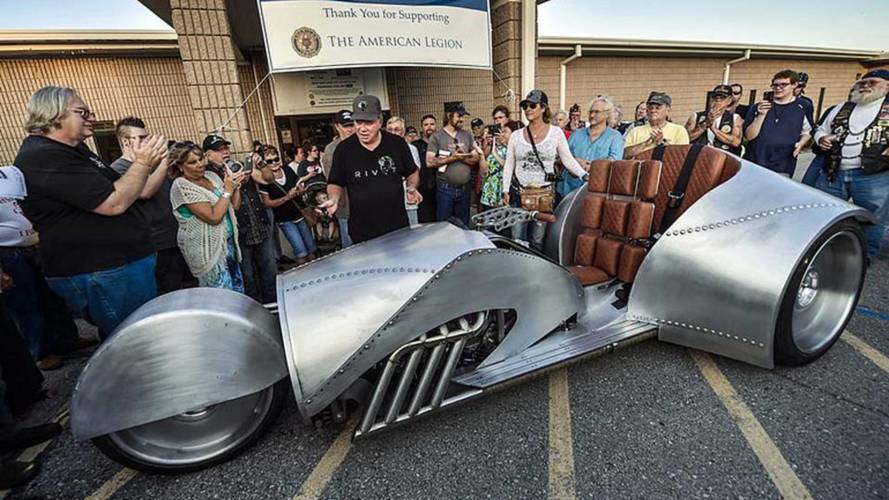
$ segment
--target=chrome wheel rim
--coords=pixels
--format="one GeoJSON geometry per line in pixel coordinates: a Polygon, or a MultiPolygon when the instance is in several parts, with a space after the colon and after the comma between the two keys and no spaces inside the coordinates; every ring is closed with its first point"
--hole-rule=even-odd
{"type": "Polygon", "coordinates": [[[796,293],[792,318],[792,336],[797,349],[806,354],[817,353],[837,337],[854,307],[859,289],[864,262],[862,244],[856,235],[848,231],[840,231],[825,241],[809,261],[804,261],[807,267],[796,293]]]}
{"type": "Polygon", "coordinates": [[[161,466],[186,466],[214,459],[243,443],[256,431],[268,413],[272,403],[274,386],[244,397],[203,408],[195,409],[169,418],[110,434],[110,438],[121,451],[139,461],[161,466]]]}

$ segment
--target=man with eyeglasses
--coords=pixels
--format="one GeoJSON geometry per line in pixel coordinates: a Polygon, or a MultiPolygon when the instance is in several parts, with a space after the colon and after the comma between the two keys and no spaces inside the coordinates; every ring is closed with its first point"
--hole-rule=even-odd
{"type": "Polygon", "coordinates": [[[877,69],[869,72],[855,82],[847,102],[835,106],[815,132],[814,138],[820,148],[827,152],[828,161],[827,168],[822,170],[816,182],[816,188],[845,200],[849,200],[873,212],[879,224],[864,226],[870,258],[878,255],[889,209],[889,70],[877,69]]]}
{"type": "Polygon", "coordinates": [[[745,122],[745,136],[748,141],[744,158],[783,175],[790,177],[794,173],[797,158],[803,148],[809,141],[812,128],[805,106],[798,101],[793,92],[799,81],[799,75],[791,70],[784,70],[775,74],[771,82],[772,93],[767,95],[766,100],[749,109],[745,122]]]}
{"type": "MultiPolygon", "coordinates": [[[[177,243],[178,224],[173,215],[173,211],[169,196],[173,181],[168,174],[167,163],[164,159],[149,177],[139,197],[138,205],[142,210],[151,229],[151,236],[157,255],[155,274],[159,295],[180,289],[187,282],[193,280],[177,243]]],[[[123,176],[132,166],[134,158],[134,145],[148,137],[144,121],[137,117],[129,116],[118,121],[115,130],[118,141],[122,151],[122,156],[111,163],[110,167],[123,176]]]]}
{"type": "Polygon", "coordinates": [[[668,121],[672,103],[671,97],[665,93],[656,91],[650,93],[646,102],[646,108],[648,123],[634,127],[628,132],[625,141],[624,157],[629,159],[645,151],[655,148],[660,145],[686,145],[690,143],[686,128],[668,121]]]}
{"type": "Polygon", "coordinates": [[[23,143],[14,162],[24,173],[28,196],[21,204],[23,211],[40,235],[40,254],[44,273],[51,289],[65,300],[71,310],[97,326],[100,338],[104,339],[133,311],[156,296],[157,288],[154,275],[156,258],[150,229],[142,214],[133,206],[143,192],[149,177],[165,155],[167,142],[163,136],[150,135],[134,143],[130,168],[123,176],[110,168],[84,144],[84,140],[93,135],[95,116],[74,89],[50,86],[39,89],[28,101],[26,128],[29,134],[23,143]]]}

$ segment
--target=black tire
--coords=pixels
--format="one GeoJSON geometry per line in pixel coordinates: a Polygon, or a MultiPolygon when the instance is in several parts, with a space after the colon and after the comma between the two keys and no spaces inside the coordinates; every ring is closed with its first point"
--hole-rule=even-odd
{"type": "MultiPolygon", "coordinates": [[[[811,245],[792,276],[782,301],[775,332],[774,359],[776,364],[791,366],[807,364],[817,359],[829,350],[839,337],[852,317],[863,287],[866,268],[866,244],[862,229],[858,223],[851,218],[834,224],[811,245]],[[809,273],[810,264],[815,271],[815,284],[819,281],[836,284],[836,296],[840,298],[831,303],[831,314],[816,315],[800,311],[817,303],[814,297],[808,305],[804,305],[806,300],[801,294],[801,285],[809,273]],[[803,326],[799,317],[805,313],[818,318],[803,326]],[[818,276],[815,259],[825,259],[820,263],[825,264],[823,277],[818,276]],[[796,316],[797,324],[793,323],[796,316]],[[829,251],[836,252],[828,255],[829,251]]],[[[821,297],[830,297],[829,293],[821,297]]]]}
{"type": "MultiPolygon", "coordinates": [[[[169,475],[183,474],[200,470],[225,462],[237,456],[256,442],[274,421],[280,413],[282,409],[290,391],[289,378],[284,378],[271,386],[251,396],[262,395],[271,399],[258,425],[238,441],[236,445],[219,454],[203,460],[173,465],[149,461],[131,453],[124,447],[119,444],[116,435],[121,433],[114,433],[97,437],[92,440],[96,447],[109,458],[127,467],[144,472],[169,475]],[[271,394],[264,394],[269,390],[271,394]]],[[[226,402],[214,406],[218,407],[232,402],[226,402]]],[[[124,433],[131,430],[120,431],[124,433]]]]}

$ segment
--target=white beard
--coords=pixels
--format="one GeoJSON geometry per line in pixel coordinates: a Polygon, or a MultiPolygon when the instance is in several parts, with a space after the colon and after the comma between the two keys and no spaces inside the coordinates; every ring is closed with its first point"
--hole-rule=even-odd
{"type": "Polygon", "coordinates": [[[864,94],[860,92],[862,91],[856,90],[852,90],[850,97],[851,102],[858,104],[865,105],[871,103],[875,101],[884,99],[887,94],[886,90],[881,91],[876,89],[870,93],[864,94]]]}

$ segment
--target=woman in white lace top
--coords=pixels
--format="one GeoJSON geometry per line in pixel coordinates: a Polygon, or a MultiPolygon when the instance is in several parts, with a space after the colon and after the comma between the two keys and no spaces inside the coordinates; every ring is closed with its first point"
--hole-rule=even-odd
{"type": "Polygon", "coordinates": [[[244,293],[243,279],[239,265],[240,251],[238,244],[237,222],[234,211],[240,204],[240,184],[247,172],[230,173],[222,180],[214,173],[207,170],[202,149],[191,142],[175,143],[168,153],[169,170],[174,179],[170,195],[174,215],[179,223],[178,244],[191,271],[202,287],[226,288],[244,293]]]}
{"type": "MultiPolygon", "coordinates": [[[[505,203],[519,206],[518,194],[521,188],[553,187],[551,179],[555,174],[554,164],[557,156],[565,168],[578,177],[585,180],[588,174],[572,155],[563,131],[559,128],[550,124],[551,112],[548,106],[548,97],[543,91],[533,90],[519,103],[528,121],[528,126],[512,133],[509,140],[503,175],[503,194],[505,203]]],[[[536,250],[542,250],[546,225],[542,222],[532,222],[529,231],[527,224],[520,224],[513,227],[513,238],[527,240],[536,250]]]]}

